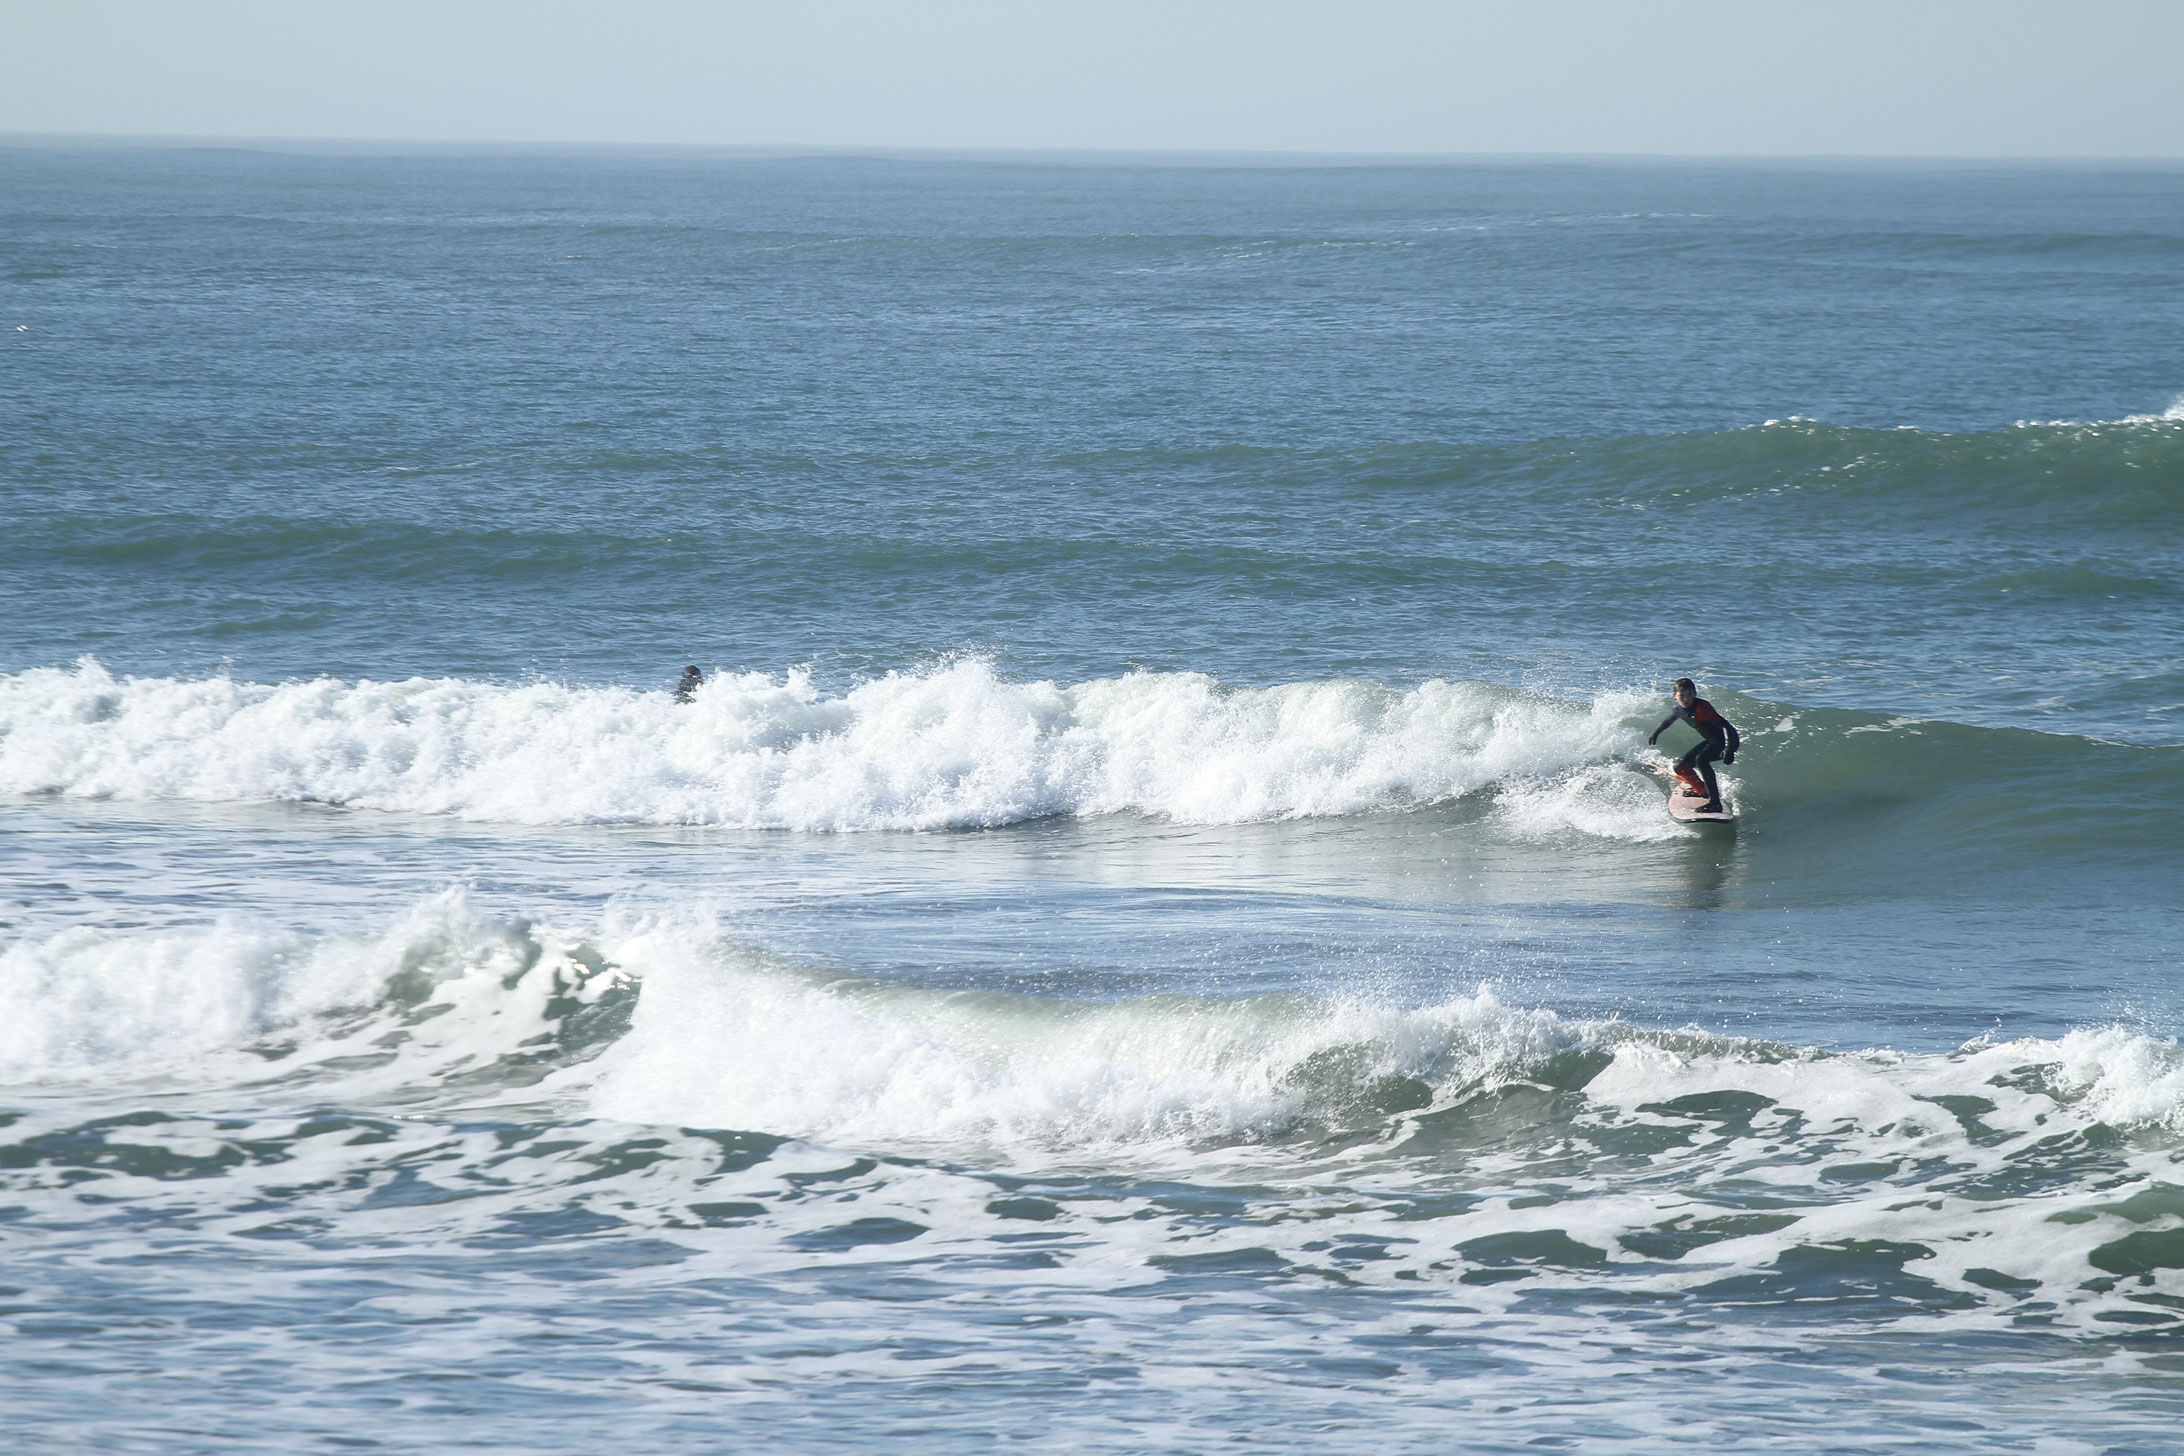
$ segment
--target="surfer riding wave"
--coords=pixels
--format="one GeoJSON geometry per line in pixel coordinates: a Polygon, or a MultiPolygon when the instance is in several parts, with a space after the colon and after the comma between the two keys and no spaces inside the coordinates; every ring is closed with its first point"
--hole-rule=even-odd
{"type": "Polygon", "coordinates": [[[1732,763],[1740,745],[1739,732],[1712,704],[1697,695],[1693,680],[1680,677],[1673,685],[1673,706],[1668,715],[1648,738],[1649,746],[1657,741],[1661,733],[1681,719],[1702,735],[1702,741],[1681,756],[1674,765],[1675,776],[1689,794],[1704,795],[1706,801],[1698,813],[1722,813],[1723,807],[1717,780],[1712,767],[1713,762],[1732,763]]]}

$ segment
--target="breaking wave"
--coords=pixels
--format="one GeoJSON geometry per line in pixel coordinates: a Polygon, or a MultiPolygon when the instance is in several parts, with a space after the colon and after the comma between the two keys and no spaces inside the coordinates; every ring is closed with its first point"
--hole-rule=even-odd
{"type": "Polygon", "coordinates": [[[1145,996],[1099,1001],[911,987],[797,963],[736,943],[698,915],[638,917],[579,933],[489,915],[450,891],[375,934],[282,939],[230,924],[144,936],[67,931],[0,952],[0,1080],[11,1087],[0,1156],[14,1195],[44,1218],[72,1217],[78,1185],[223,1221],[254,1238],[288,1238],[342,1219],[476,1240],[553,1226],[643,1228],[682,1241],[731,1238],[739,1269],[804,1268],[876,1240],[1006,1253],[1034,1226],[1071,1279],[1136,1285],[1149,1276],[1461,1285],[1466,1303],[1649,1298],[1912,1319],[1967,1318],[2094,1332],[2174,1322],[2184,1203],[2172,1175],[2184,1113],[2184,1049],[2119,1027],[1967,1045],[1951,1053],[1825,1052],[1723,1035],[1578,1019],[1503,1002],[1490,987],[1423,1007],[1323,996],[1145,996]],[[83,1121],[83,1085],[123,1112],[83,1121]]]}
{"type": "Polygon", "coordinates": [[[1729,1092],[1796,1108],[1811,1125],[1862,1125],[1913,1139],[1947,1132],[1964,1111],[1936,1112],[1952,1096],[1975,1096],[2027,1134],[2053,1117],[2124,1127],[2184,1129],[2184,1054],[2173,1043],[2115,1028],[1965,1046],[1952,1054],[1826,1053],[1718,1034],[1579,1020],[1503,1002],[1492,987],[1426,1006],[1296,992],[1231,998],[1174,994],[1086,1000],[988,990],[935,990],[828,970],[739,943],[702,911],[612,911],[601,926],[582,931],[485,913],[461,890],[447,890],[378,931],[316,936],[264,932],[236,922],[139,934],[77,928],[0,945],[0,1081],[20,1087],[81,1078],[164,1079],[181,1084],[355,1076],[368,1062],[378,1088],[535,1084],[542,1068],[573,1070],[600,1112],[621,1118],[885,1143],[994,1138],[1069,1145],[1284,1136],[1301,1128],[1349,1132],[1442,1107],[1513,1082],[1538,1083],[1624,1110],[1729,1092]]]}
{"type": "Polygon", "coordinates": [[[334,1075],[378,1093],[458,1083],[527,1085],[560,1053],[590,1047],[625,1023],[630,984],[581,937],[479,913],[462,891],[449,891],[416,905],[390,929],[312,937],[227,918],[203,928],[134,933],[80,927],[0,945],[0,1083],[23,1088],[125,1077],[186,1086],[334,1075]]]}
{"type": "MultiPolygon", "coordinates": [[[[1403,690],[1356,679],[1231,688],[1199,673],[1139,673],[1070,685],[1008,682],[973,658],[824,693],[803,672],[718,674],[685,706],[663,693],[545,683],[510,687],[455,679],[258,684],[227,679],[115,678],[96,662],[0,677],[0,793],[137,800],[300,801],[508,823],[677,824],[840,832],[988,828],[1046,816],[1136,814],[1204,825],[1406,811],[1455,802],[1477,805],[1505,835],[1635,842],[1693,837],[1661,812],[1666,755],[1645,743],[1660,700],[1631,692],[1568,700],[1481,683],[1433,681],[1403,690]]],[[[2184,749],[1716,697],[1744,728],[1748,749],[1723,779],[1731,801],[1814,835],[1888,832],[1928,853],[2109,853],[2168,844],[2184,804],[2184,749]],[[2065,778],[2112,806],[2097,823],[2026,820],[2018,802],[2065,778]],[[1844,784],[1859,784],[1858,817],[1845,819],[1844,784]]]]}
{"type": "Polygon", "coordinates": [[[1633,754],[1642,746],[1621,720],[1635,699],[1574,703],[1473,683],[1432,682],[1404,691],[1356,680],[1231,689],[1197,673],[1140,673],[1070,685],[1006,682],[979,659],[885,677],[830,696],[802,673],[718,675],[686,706],[658,693],[549,684],[509,687],[450,679],[258,684],[225,679],[116,678],[88,659],[73,670],[35,670],[0,679],[0,791],[136,799],[297,800],[511,822],[684,823],[809,830],[903,830],[994,826],[1046,815],[1139,812],[1186,822],[1229,822],[1412,807],[1633,754]]]}

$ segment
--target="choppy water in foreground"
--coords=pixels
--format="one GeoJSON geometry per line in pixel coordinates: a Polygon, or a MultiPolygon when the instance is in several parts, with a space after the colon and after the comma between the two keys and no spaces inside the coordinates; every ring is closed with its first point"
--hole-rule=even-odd
{"type": "Polygon", "coordinates": [[[2184,1005],[2177,978],[2184,801],[2184,174],[2172,170],[1523,164],[1322,167],[649,155],[361,155],[20,146],[0,163],[0,1411],[25,1451],[782,1449],[2168,1451],[2184,1407],[2184,1005]],[[1650,729],[1685,671],[1744,729],[1733,834],[1671,824],[1650,729]],[[686,661],[711,675],[687,706],[663,691],[686,661]]]}

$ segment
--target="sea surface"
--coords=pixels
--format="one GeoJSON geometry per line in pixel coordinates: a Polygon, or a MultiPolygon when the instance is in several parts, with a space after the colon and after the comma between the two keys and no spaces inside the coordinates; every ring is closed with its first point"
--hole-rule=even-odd
{"type": "Polygon", "coordinates": [[[1013,1451],[2171,1453],[2184,1408],[2184,167],[828,155],[93,144],[0,144],[0,1418],[19,1453],[1013,1451]],[[1667,683],[1685,673],[1743,730],[1726,831],[1666,817],[1667,683]]]}

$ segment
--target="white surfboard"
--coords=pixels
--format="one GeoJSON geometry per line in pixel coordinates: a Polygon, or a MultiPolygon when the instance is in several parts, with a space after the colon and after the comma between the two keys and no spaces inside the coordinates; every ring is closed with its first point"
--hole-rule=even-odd
{"type": "Polygon", "coordinates": [[[1735,815],[1728,811],[1725,799],[1723,812],[1705,812],[1699,807],[1706,802],[1704,796],[1687,793],[1678,783],[1671,790],[1668,805],[1670,816],[1682,823],[1735,823],[1735,815]]]}

